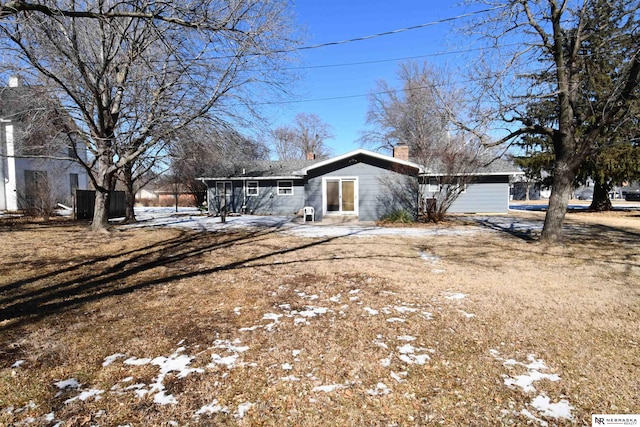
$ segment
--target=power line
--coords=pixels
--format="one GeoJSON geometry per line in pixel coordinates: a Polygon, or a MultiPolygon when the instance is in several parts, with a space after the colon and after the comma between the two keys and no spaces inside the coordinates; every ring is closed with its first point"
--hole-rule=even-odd
{"type": "Polygon", "coordinates": [[[488,80],[490,80],[494,77],[482,77],[480,78],[471,78],[454,82],[448,82],[444,84],[433,84],[411,88],[412,89],[401,88],[363,94],[357,94],[320,98],[280,101],[269,101],[256,103],[253,105],[275,105],[298,104],[310,102],[320,102],[342,100],[349,99],[362,98],[370,96],[393,94],[409,90],[417,90],[448,86],[451,85],[458,85],[488,80]]]}
{"type": "MultiPolygon", "coordinates": [[[[435,57],[465,53],[468,53],[478,51],[487,50],[487,47],[479,47],[477,48],[473,48],[457,50],[436,52],[434,53],[403,57],[395,58],[391,58],[376,60],[343,63],[315,65],[309,66],[287,67],[281,69],[288,70],[317,69],[344,67],[349,66],[368,65],[380,63],[393,62],[430,57],[435,57]]],[[[520,45],[522,44],[515,43],[502,45],[499,47],[507,47],[520,45]]]]}
{"type": "Polygon", "coordinates": [[[476,15],[487,13],[507,7],[506,5],[503,5],[451,17],[416,25],[393,30],[369,35],[337,41],[321,43],[312,45],[298,47],[289,49],[277,50],[273,51],[276,53],[285,53],[289,52],[314,49],[345,44],[360,41],[369,40],[375,38],[392,35],[436,25],[470,17],[476,15]]]}

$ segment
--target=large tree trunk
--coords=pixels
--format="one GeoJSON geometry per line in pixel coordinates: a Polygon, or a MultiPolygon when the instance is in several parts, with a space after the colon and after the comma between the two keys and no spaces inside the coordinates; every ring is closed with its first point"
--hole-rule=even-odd
{"type": "Polygon", "coordinates": [[[609,192],[612,188],[608,185],[596,182],[594,186],[594,190],[592,202],[589,209],[593,211],[607,211],[612,210],[612,205],[611,201],[609,197],[609,192]]]}
{"type": "Polygon", "coordinates": [[[110,201],[110,193],[98,190],[96,190],[93,219],[91,227],[91,231],[101,232],[105,232],[108,228],[108,208],[110,201]]]}
{"type": "Polygon", "coordinates": [[[559,243],[562,239],[562,228],[567,210],[574,182],[575,174],[566,162],[557,162],[554,171],[554,177],[552,190],[541,236],[540,241],[546,243],[559,243]]]}
{"type": "Polygon", "coordinates": [[[108,156],[106,154],[97,158],[97,170],[96,175],[98,180],[94,182],[96,186],[96,195],[95,199],[93,220],[91,226],[91,231],[103,232],[108,230],[108,211],[110,200],[110,193],[113,189],[113,173],[110,169],[110,164],[108,156]]]}

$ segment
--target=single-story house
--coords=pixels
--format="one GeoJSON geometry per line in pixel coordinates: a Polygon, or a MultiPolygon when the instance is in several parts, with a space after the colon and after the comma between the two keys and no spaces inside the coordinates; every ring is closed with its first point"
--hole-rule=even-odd
{"type": "MultiPolygon", "coordinates": [[[[296,215],[306,207],[313,208],[316,222],[326,217],[349,217],[364,221],[374,221],[397,209],[412,209],[416,214],[420,197],[427,198],[441,176],[437,173],[426,171],[422,166],[409,160],[407,146],[401,146],[390,156],[363,149],[359,149],[325,160],[314,159],[281,161],[262,161],[234,176],[199,178],[207,185],[209,213],[218,214],[223,209],[229,212],[269,215],[296,215]]],[[[522,174],[516,167],[500,160],[475,173],[473,181],[467,185],[448,211],[454,213],[503,213],[508,211],[510,178],[515,174],[522,174]]]]}

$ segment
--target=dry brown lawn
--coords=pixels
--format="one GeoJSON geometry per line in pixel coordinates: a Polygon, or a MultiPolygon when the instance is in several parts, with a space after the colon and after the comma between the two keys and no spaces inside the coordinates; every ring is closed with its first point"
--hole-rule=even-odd
{"type": "MultiPolygon", "coordinates": [[[[92,235],[84,225],[66,222],[1,224],[0,258],[0,425],[75,426],[157,425],[398,426],[590,425],[594,413],[640,413],[640,217],[634,212],[614,215],[570,214],[568,239],[562,247],[545,247],[526,237],[493,230],[458,235],[303,238],[268,230],[199,233],[172,229],[117,229],[108,235],[92,235]]],[[[438,227],[463,229],[469,225],[449,223],[438,227]]],[[[520,213],[530,219],[540,220],[540,213],[520,213]]]]}

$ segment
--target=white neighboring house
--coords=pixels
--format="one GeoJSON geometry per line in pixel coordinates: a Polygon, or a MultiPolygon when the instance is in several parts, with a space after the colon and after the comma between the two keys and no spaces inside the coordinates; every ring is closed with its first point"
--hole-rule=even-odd
{"type": "MultiPolygon", "coordinates": [[[[41,120],[37,126],[52,128],[37,130],[39,136],[55,135],[45,142],[49,148],[53,146],[55,151],[47,153],[51,157],[31,158],[27,157],[31,143],[28,139],[20,140],[22,126],[30,125],[24,122],[29,117],[30,109],[39,113],[45,112],[43,106],[51,105],[51,100],[44,99],[34,88],[21,86],[18,78],[11,77],[8,87],[0,88],[0,210],[13,211],[30,208],[35,199],[45,196],[51,202],[72,206],[75,189],[88,189],[88,174],[78,162],[72,160],[74,151],[69,144],[70,138],[62,138],[55,130],[54,120],[41,120]]],[[[76,151],[82,160],[87,161],[86,150],[82,144],[76,144],[76,151]]]]}

